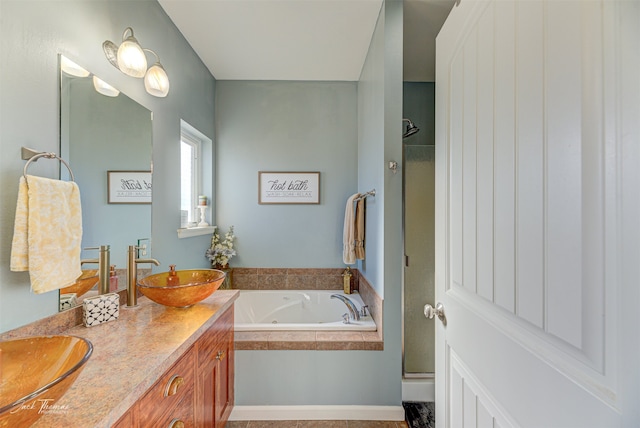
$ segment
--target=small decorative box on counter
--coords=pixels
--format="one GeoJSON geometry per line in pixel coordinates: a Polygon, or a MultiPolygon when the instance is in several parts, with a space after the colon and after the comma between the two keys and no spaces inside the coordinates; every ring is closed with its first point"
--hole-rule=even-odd
{"type": "Polygon", "coordinates": [[[83,302],[83,322],[86,327],[95,326],[106,322],[118,320],[119,315],[119,295],[116,293],[109,293],[85,299],[83,302]]]}

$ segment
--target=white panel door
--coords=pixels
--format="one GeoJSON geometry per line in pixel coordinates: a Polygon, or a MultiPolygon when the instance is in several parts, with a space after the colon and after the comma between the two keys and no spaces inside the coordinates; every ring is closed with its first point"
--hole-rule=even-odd
{"type": "Polygon", "coordinates": [[[638,407],[640,351],[639,327],[640,283],[639,183],[638,115],[640,15],[637,1],[494,0],[464,0],[454,8],[437,39],[436,109],[436,300],[443,304],[447,323],[436,322],[436,420],[439,427],[601,427],[640,426],[638,407]]]}

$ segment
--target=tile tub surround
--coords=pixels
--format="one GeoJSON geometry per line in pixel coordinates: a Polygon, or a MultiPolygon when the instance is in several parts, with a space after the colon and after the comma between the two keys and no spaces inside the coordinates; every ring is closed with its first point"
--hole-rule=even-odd
{"type": "MultiPolygon", "coordinates": [[[[383,302],[363,275],[356,269],[352,269],[354,277],[353,284],[368,308],[377,328],[377,332],[325,331],[287,331],[235,332],[235,338],[236,350],[383,350],[382,314],[383,302]]],[[[234,268],[234,288],[251,290],[266,289],[308,290],[321,289],[343,290],[342,276],[343,268],[331,269],[298,268],[294,269],[282,268],[234,268]]]]}
{"type": "Polygon", "coordinates": [[[369,350],[374,351],[383,350],[383,343],[378,332],[367,332],[347,331],[343,332],[335,331],[262,331],[258,332],[234,332],[236,351],[243,350],[369,350]]]}
{"type": "Polygon", "coordinates": [[[112,426],[162,375],[174,363],[182,356],[237,298],[239,293],[234,290],[218,290],[212,296],[189,308],[181,309],[164,307],[142,297],[137,308],[121,308],[119,320],[88,328],[80,325],[61,332],[49,333],[42,331],[37,334],[70,334],[88,339],[94,346],[93,354],[76,381],[61,399],[56,404],[67,407],[68,411],[61,414],[44,414],[33,427],[70,426],[112,426]]]}
{"type": "MultiPolygon", "coordinates": [[[[284,289],[289,290],[296,289],[308,290],[343,289],[343,284],[342,273],[345,268],[252,268],[244,267],[233,269],[233,287],[238,289],[255,290],[277,290],[284,289]]],[[[357,275],[354,269],[354,278],[352,281],[357,289],[357,275]]]]}

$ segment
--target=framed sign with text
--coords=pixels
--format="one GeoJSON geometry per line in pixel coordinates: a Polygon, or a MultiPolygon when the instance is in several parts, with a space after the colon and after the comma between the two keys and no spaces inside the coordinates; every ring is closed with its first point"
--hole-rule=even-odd
{"type": "Polygon", "coordinates": [[[259,204],[320,204],[320,172],[269,172],[259,171],[259,204]]]}
{"type": "Polygon", "coordinates": [[[107,171],[108,204],[151,204],[152,200],[152,176],[151,171],[107,171]]]}

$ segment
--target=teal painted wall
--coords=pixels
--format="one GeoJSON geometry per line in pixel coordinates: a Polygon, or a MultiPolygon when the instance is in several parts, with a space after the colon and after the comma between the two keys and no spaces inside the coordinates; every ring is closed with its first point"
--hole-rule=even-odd
{"type": "MultiPolygon", "coordinates": [[[[0,331],[5,331],[55,313],[58,308],[58,292],[37,295],[31,294],[28,273],[9,272],[10,249],[13,230],[18,183],[24,164],[20,157],[20,149],[23,145],[44,151],[59,152],[58,54],[62,54],[86,67],[104,80],[115,86],[153,113],[153,154],[154,186],[152,212],[153,255],[163,263],[160,269],[167,269],[168,264],[175,263],[179,266],[202,267],[208,265],[204,255],[209,240],[207,236],[178,240],[176,230],[179,226],[179,150],[180,118],[185,120],[213,139],[215,80],[156,1],[118,1],[96,0],[58,1],[23,1],[1,0],[0,5],[1,26],[0,58],[0,188],[0,331]],[[159,55],[171,81],[171,90],[167,98],[159,99],[146,94],[142,81],[124,75],[108,63],[102,51],[102,43],[107,39],[118,43],[126,26],[132,26],[140,43],[155,50],[159,55]]],[[[29,173],[54,178],[58,177],[57,162],[42,160],[30,167],[29,173]]],[[[112,248],[112,252],[126,253],[126,248],[112,248]]],[[[132,245],[138,236],[130,236],[132,245]]]]}
{"type": "Polygon", "coordinates": [[[234,224],[238,255],[231,262],[232,266],[256,267],[323,268],[342,267],[342,232],[346,199],[357,190],[357,99],[355,82],[280,82],[218,81],[216,99],[217,194],[216,199],[218,225],[225,231],[234,224]],[[320,171],[320,205],[258,205],[258,171],[320,171]]]}

